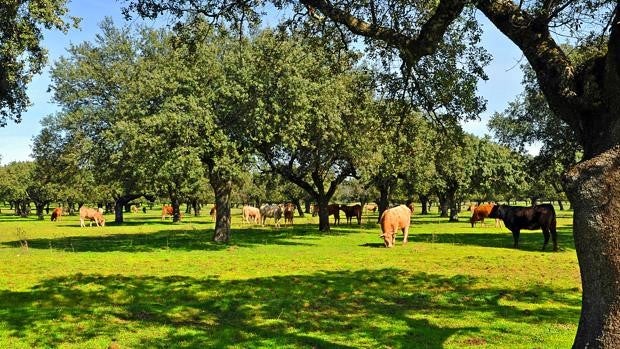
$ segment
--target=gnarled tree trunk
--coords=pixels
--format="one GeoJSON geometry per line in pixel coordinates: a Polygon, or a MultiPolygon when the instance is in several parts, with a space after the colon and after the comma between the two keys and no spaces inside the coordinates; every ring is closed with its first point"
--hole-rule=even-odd
{"type": "Polygon", "coordinates": [[[216,220],[215,229],[213,237],[213,241],[223,243],[227,243],[230,241],[231,233],[230,195],[232,190],[232,181],[218,178],[211,174],[210,179],[211,185],[214,190],[216,210],[216,220]]]}
{"type": "Polygon", "coordinates": [[[620,145],[576,166],[569,171],[566,177],[566,190],[574,210],[573,231],[583,287],[582,311],[575,341],[574,348],[620,348],[620,145]]]}

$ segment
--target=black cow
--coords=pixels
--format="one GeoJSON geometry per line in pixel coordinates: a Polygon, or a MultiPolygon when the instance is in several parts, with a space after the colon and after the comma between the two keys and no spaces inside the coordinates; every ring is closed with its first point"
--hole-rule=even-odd
{"type": "Polygon", "coordinates": [[[489,215],[490,218],[498,218],[503,220],[506,227],[512,231],[514,242],[514,247],[518,248],[519,237],[521,228],[531,230],[542,229],[544,237],[543,251],[548,244],[550,235],[553,241],[553,248],[555,252],[558,249],[557,244],[556,219],[555,211],[552,205],[548,204],[542,204],[531,207],[525,207],[502,205],[498,205],[494,206],[489,215]]]}

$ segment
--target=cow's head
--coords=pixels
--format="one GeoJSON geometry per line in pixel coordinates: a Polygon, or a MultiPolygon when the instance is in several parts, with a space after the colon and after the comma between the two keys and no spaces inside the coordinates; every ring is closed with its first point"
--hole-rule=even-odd
{"type": "Polygon", "coordinates": [[[395,234],[393,233],[388,232],[381,235],[379,236],[384,239],[384,243],[385,247],[390,248],[394,247],[395,241],[395,234]]]}

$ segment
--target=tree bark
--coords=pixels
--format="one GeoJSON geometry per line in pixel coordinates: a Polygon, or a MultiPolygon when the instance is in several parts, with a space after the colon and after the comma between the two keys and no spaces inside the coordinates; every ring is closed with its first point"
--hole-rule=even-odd
{"type": "Polygon", "coordinates": [[[172,197],[171,198],[171,205],[173,209],[173,223],[176,222],[180,222],[181,218],[181,210],[180,208],[181,204],[179,198],[175,196],[174,196],[172,197]]]}
{"type": "Polygon", "coordinates": [[[390,184],[382,184],[377,186],[379,190],[380,194],[380,196],[377,201],[378,209],[378,218],[377,222],[380,223],[381,215],[382,217],[383,212],[389,208],[389,200],[390,196],[391,186],[390,184]]]}
{"type": "Polygon", "coordinates": [[[221,179],[211,174],[210,179],[211,185],[214,191],[215,197],[215,204],[217,208],[216,213],[216,220],[215,229],[213,237],[213,241],[221,243],[227,243],[230,241],[231,233],[230,227],[231,227],[230,195],[232,190],[232,182],[229,180],[221,179]]]}
{"type": "Polygon", "coordinates": [[[427,215],[429,214],[428,209],[429,196],[427,195],[419,194],[419,198],[421,203],[421,215],[427,215]]]}
{"type": "Polygon", "coordinates": [[[315,198],[318,204],[319,210],[318,214],[319,218],[319,231],[325,232],[329,232],[330,230],[329,216],[329,212],[328,208],[330,197],[323,196],[315,198]]]}
{"type": "Polygon", "coordinates": [[[573,232],[582,281],[583,295],[581,316],[573,348],[620,348],[620,145],[612,149],[577,165],[568,172],[565,179],[566,191],[574,209],[573,224],[573,232]]]}
{"type": "Polygon", "coordinates": [[[41,202],[39,203],[35,202],[36,213],[38,218],[38,220],[44,220],[44,216],[43,212],[45,208],[45,206],[49,203],[45,202],[41,202]]]}
{"type": "Polygon", "coordinates": [[[439,204],[438,211],[439,209],[440,217],[449,217],[449,212],[448,214],[449,206],[449,201],[446,194],[438,194],[439,204]]]}
{"type": "Polygon", "coordinates": [[[559,208],[562,212],[564,209],[564,208],[562,200],[558,199],[557,201],[559,206],[559,208]]]}

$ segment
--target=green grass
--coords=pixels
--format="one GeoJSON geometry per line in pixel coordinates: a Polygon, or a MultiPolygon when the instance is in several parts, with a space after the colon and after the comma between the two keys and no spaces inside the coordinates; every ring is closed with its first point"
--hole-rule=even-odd
{"type": "Polygon", "coordinates": [[[210,242],[213,225],[209,216],[188,218],[182,223],[162,222],[155,211],[145,214],[126,214],[126,225],[100,228],[80,228],[78,217],[65,217],[60,223],[14,217],[3,207],[0,222],[0,348],[60,347],[65,348],[105,348],[114,338],[122,348],[160,347],[241,348],[566,348],[572,345],[580,310],[580,280],[572,237],[570,212],[558,212],[560,252],[541,252],[542,232],[521,232],[521,250],[512,249],[512,236],[506,228],[483,227],[471,228],[468,221],[449,223],[433,214],[425,217],[415,215],[408,245],[402,246],[400,234],[394,249],[383,248],[378,226],[373,223],[334,227],[329,235],[317,232],[317,218],[296,218],[294,228],[242,226],[238,210],[234,210],[232,241],[228,246],[210,242]],[[19,244],[20,238],[29,241],[27,250],[19,244]]]}

